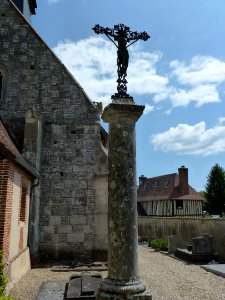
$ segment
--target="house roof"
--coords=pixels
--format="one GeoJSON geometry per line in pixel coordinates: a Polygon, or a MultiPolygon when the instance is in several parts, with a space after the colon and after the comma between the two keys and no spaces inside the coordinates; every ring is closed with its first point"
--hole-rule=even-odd
{"type": "Polygon", "coordinates": [[[10,153],[13,157],[20,156],[21,156],[19,152],[11,139],[8,132],[7,131],[1,120],[0,121],[0,152],[4,151],[4,153],[10,153]]]}
{"type": "Polygon", "coordinates": [[[138,189],[137,194],[138,202],[142,201],[165,200],[171,199],[178,200],[195,200],[204,201],[203,197],[198,193],[189,185],[189,194],[183,195],[182,191],[179,185],[179,176],[176,172],[171,174],[150,178],[144,178],[138,189]]]}
{"type": "Polygon", "coordinates": [[[27,171],[33,176],[36,178],[40,178],[40,174],[31,166],[28,163],[22,156],[14,144],[1,120],[0,121],[0,159],[7,159],[14,162],[27,171]]]}

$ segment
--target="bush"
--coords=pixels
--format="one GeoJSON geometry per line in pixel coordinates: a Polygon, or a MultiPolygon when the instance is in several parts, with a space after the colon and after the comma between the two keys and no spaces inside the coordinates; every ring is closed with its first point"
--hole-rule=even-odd
{"type": "Polygon", "coordinates": [[[14,299],[10,296],[6,296],[5,294],[5,290],[7,282],[7,278],[4,274],[4,268],[3,257],[3,253],[1,249],[0,252],[0,300],[12,300],[14,299]]]}
{"type": "Polygon", "coordinates": [[[0,300],[12,300],[14,299],[10,296],[0,296],[0,300]]]}
{"type": "Polygon", "coordinates": [[[149,246],[154,249],[165,251],[169,250],[168,249],[168,241],[165,239],[155,239],[151,241],[149,241],[149,246]]]}

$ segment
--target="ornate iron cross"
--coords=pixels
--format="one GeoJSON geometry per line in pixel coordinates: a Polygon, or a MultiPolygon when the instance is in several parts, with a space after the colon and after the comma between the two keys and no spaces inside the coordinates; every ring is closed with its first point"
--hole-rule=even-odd
{"type": "Polygon", "coordinates": [[[139,40],[143,40],[145,41],[151,37],[145,32],[138,33],[137,31],[133,32],[129,30],[131,29],[123,24],[114,25],[113,30],[107,27],[105,28],[97,24],[93,29],[95,33],[100,34],[105,34],[113,43],[118,49],[117,54],[117,71],[118,75],[117,84],[118,82],[117,88],[117,92],[111,98],[133,98],[127,94],[127,85],[126,87],[127,82],[126,78],[127,74],[127,70],[129,61],[129,54],[127,48],[131,45],[139,40]]]}

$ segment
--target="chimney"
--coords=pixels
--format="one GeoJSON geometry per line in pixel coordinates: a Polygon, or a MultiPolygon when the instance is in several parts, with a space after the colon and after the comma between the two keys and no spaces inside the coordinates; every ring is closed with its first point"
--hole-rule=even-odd
{"type": "Polygon", "coordinates": [[[147,179],[148,178],[143,175],[142,174],[139,178],[139,186],[147,180],[147,179]]]}
{"type": "Polygon", "coordinates": [[[189,194],[189,190],[188,177],[188,168],[184,167],[186,166],[182,166],[178,169],[179,177],[179,185],[181,189],[183,195],[185,195],[189,194]]]}

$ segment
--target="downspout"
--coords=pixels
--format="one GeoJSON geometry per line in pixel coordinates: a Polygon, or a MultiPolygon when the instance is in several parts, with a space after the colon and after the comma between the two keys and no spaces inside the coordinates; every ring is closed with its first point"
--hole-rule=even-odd
{"type": "MultiPolygon", "coordinates": [[[[32,163],[39,173],[41,169],[41,162],[42,140],[42,122],[40,118],[34,113],[32,109],[28,109],[25,115],[24,145],[24,149],[23,156],[32,163]]],[[[41,180],[40,172],[38,181],[35,181],[31,187],[30,194],[30,207],[29,224],[28,239],[28,243],[30,250],[31,263],[33,266],[38,258],[39,236],[39,224],[40,212],[41,180]]]]}
{"type": "MultiPolygon", "coordinates": [[[[35,223],[33,221],[32,212],[31,210],[32,204],[31,202],[29,217],[29,228],[28,243],[29,249],[30,247],[30,236],[34,234],[31,230],[35,228],[35,223]]],[[[33,197],[33,192],[35,187],[39,186],[40,182],[40,178],[36,178],[33,185],[31,185],[30,192],[30,202],[34,200],[36,199],[34,198],[33,197]]],[[[36,261],[36,257],[32,255],[30,255],[31,263],[32,266],[35,265],[36,261]]]]}
{"type": "Polygon", "coordinates": [[[30,200],[32,196],[33,189],[39,185],[40,183],[40,179],[38,178],[36,178],[35,181],[37,180],[37,183],[35,183],[31,186],[30,191],[30,200]]]}

